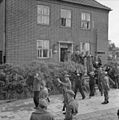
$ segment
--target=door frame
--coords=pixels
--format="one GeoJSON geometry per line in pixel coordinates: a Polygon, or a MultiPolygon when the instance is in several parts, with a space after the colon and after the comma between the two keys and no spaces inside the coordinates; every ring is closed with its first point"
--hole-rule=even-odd
{"type": "Polygon", "coordinates": [[[59,62],[62,62],[60,61],[61,57],[61,44],[64,44],[71,45],[71,53],[73,53],[73,42],[71,41],[59,41],[59,62]]]}

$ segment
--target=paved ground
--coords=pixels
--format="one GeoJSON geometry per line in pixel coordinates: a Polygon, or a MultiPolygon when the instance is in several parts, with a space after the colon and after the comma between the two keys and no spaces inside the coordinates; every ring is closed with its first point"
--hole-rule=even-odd
{"type": "MultiPolygon", "coordinates": [[[[103,97],[99,95],[99,93],[98,91],[96,96],[89,99],[87,95],[87,97],[85,100],[81,100],[81,97],[79,93],[76,99],[77,99],[79,103],[79,113],[75,116],[74,120],[118,120],[116,113],[118,108],[119,108],[119,90],[115,89],[116,90],[111,90],[109,94],[110,98],[110,103],[106,105],[102,105],[101,102],[103,102],[103,97]]],[[[32,99],[28,99],[26,100],[21,100],[8,103],[2,103],[2,100],[0,103],[0,120],[29,120],[31,113],[35,110],[33,109],[34,105],[32,99]]],[[[48,110],[52,112],[57,120],[63,120],[64,116],[62,113],[62,96],[60,95],[54,95],[56,96],[51,96],[51,102],[48,107],[48,110]]]]}

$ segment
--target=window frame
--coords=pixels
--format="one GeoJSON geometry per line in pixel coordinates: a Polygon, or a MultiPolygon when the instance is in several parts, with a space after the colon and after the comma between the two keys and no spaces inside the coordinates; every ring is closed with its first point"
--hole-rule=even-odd
{"type": "MultiPolygon", "coordinates": [[[[38,4],[37,7],[37,24],[44,25],[50,25],[50,7],[47,5],[38,4]],[[46,10],[48,10],[48,14],[47,15],[45,14],[40,14],[38,9],[40,9],[39,6],[41,6],[43,8],[43,6],[45,10],[45,8],[49,8],[46,10]],[[42,18],[42,22],[39,21],[39,18],[40,16],[43,17],[48,17],[47,21],[48,19],[48,23],[45,23],[42,17],[41,20],[42,18]]],[[[41,10],[44,11],[43,9],[41,10]]],[[[46,18],[44,18],[44,19],[45,19],[46,18]]]]}
{"type": "Polygon", "coordinates": [[[37,58],[42,59],[47,59],[51,56],[49,56],[50,51],[49,44],[49,40],[41,40],[37,40],[37,44],[36,42],[37,46],[36,45],[37,49],[37,58]],[[43,47],[44,41],[46,42],[47,41],[48,43],[48,48],[46,47],[48,49],[44,49],[43,47]],[[47,57],[44,57],[43,50],[48,50],[47,53],[47,57]],[[42,48],[38,48],[38,42],[42,42],[42,46],[41,44],[42,48]],[[38,53],[40,49],[42,53],[41,54],[41,58],[40,55],[38,53]]]}
{"type": "Polygon", "coordinates": [[[60,25],[61,27],[70,28],[72,27],[72,10],[63,8],[61,8],[60,11],[60,25]],[[67,25],[62,25],[62,21],[61,20],[63,19],[62,14],[62,10],[70,12],[70,18],[66,17],[63,18],[66,19],[65,24],[67,25]],[[66,20],[70,21],[70,26],[68,26],[66,21],[68,21],[66,20]]]}
{"type": "Polygon", "coordinates": [[[90,30],[91,29],[91,13],[88,12],[81,12],[81,24],[80,24],[80,28],[84,30],[90,30]],[[86,27],[85,26],[83,27],[82,23],[83,24],[89,27],[86,27]],[[82,18],[84,18],[82,19],[82,18]],[[84,15],[83,14],[84,14],[84,15]],[[88,17],[89,17],[89,18],[88,17]],[[88,18],[88,19],[87,19],[88,18]],[[84,19],[84,20],[83,19],[84,19]],[[89,20],[88,20],[89,19],[89,20]]]}
{"type": "Polygon", "coordinates": [[[90,52],[91,50],[91,46],[90,42],[80,42],[80,51],[83,52],[90,52]],[[87,50],[86,46],[87,48],[86,43],[88,46],[88,50],[87,50]]]}

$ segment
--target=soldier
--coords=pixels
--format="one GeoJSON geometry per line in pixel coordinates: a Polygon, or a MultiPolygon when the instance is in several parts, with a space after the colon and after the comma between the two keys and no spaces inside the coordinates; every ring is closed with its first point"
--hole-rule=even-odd
{"type": "Polygon", "coordinates": [[[33,88],[34,94],[33,101],[34,99],[35,108],[37,108],[39,103],[39,97],[41,85],[42,80],[40,75],[39,77],[39,74],[37,72],[35,76],[34,75],[33,88]]]}
{"type": "Polygon", "coordinates": [[[40,98],[39,103],[38,107],[37,107],[35,112],[33,112],[30,118],[30,120],[55,120],[53,115],[47,111],[47,101],[45,99],[41,99],[40,98]]]}
{"type": "Polygon", "coordinates": [[[103,79],[103,70],[101,66],[98,70],[97,77],[97,82],[98,88],[101,94],[102,97],[103,95],[103,89],[101,80],[103,79]]]}
{"type": "Polygon", "coordinates": [[[71,82],[69,78],[69,75],[67,74],[65,74],[64,78],[65,76],[65,82],[60,81],[60,79],[58,77],[57,79],[60,84],[63,85],[63,92],[64,102],[63,100],[64,104],[62,111],[65,111],[66,105],[67,104],[66,91],[67,89],[71,89],[72,85],[71,87],[71,82]]]}
{"type": "Polygon", "coordinates": [[[75,73],[76,77],[75,82],[74,94],[75,92],[74,98],[75,100],[77,93],[77,92],[79,88],[79,92],[81,93],[82,96],[82,99],[85,99],[85,96],[82,85],[82,73],[78,71],[76,71],[75,73]]]}
{"type": "Polygon", "coordinates": [[[90,90],[89,99],[92,95],[93,97],[95,93],[95,75],[94,71],[90,71],[92,72],[88,73],[89,77],[89,84],[90,90]]]}
{"type": "Polygon", "coordinates": [[[101,104],[108,104],[109,102],[109,95],[108,94],[110,89],[109,82],[112,82],[112,84],[115,84],[108,76],[106,71],[104,71],[103,74],[103,79],[101,80],[103,88],[104,94],[104,102],[101,104]]]}
{"type": "Polygon", "coordinates": [[[45,99],[49,102],[50,102],[48,90],[46,86],[46,82],[43,80],[42,80],[40,88],[39,99],[45,99]]]}
{"type": "Polygon", "coordinates": [[[66,110],[65,119],[63,120],[72,120],[74,115],[76,115],[78,112],[78,104],[76,100],[74,100],[74,95],[75,95],[73,91],[71,90],[67,90],[66,92],[66,96],[68,101],[66,102],[68,102],[66,106],[66,110]]]}

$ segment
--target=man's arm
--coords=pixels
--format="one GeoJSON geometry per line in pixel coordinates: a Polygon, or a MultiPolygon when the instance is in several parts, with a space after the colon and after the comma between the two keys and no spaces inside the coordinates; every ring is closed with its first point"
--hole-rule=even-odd
{"type": "Polygon", "coordinates": [[[65,83],[60,80],[61,79],[57,79],[58,82],[64,86],[66,86],[67,88],[68,84],[69,83],[65,83]]]}
{"type": "Polygon", "coordinates": [[[109,82],[111,82],[114,86],[115,84],[115,83],[109,76],[109,82]]]}

